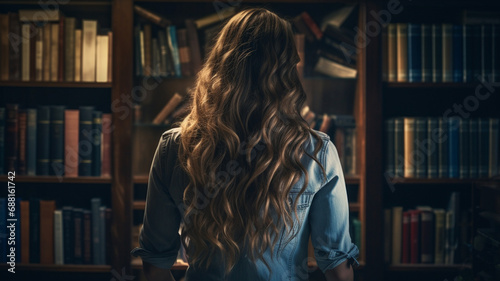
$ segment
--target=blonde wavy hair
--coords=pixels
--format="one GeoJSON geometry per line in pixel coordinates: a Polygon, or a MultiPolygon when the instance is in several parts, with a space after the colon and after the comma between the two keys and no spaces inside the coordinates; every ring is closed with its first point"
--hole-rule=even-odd
{"type": "Polygon", "coordinates": [[[264,8],[253,8],[239,12],[228,21],[220,32],[198,76],[192,95],[192,110],[182,122],[178,159],[191,180],[184,193],[185,208],[182,235],[183,244],[189,241],[188,254],[191,265],[210,265],[212,256],[221,255],[224,259],[226,273],[232,269],[243,252],[253,261],[260,259],[269,267],[262,255],[269,247],[274,254],[274,247],[283,234],[287,234],[286,244],[296,235],[293,219],[296,215],[297,201],[289,203],[288,196],[291,189],[304,174],[305,179],[299,194],[303,194],[308,182],[308,175],[300,160],[305,152],[305,144],[312,135],[318,142],[311,157],[319,164],[316,156],[323,143],[321,139],[308,125],[299,113],[306,99],[296,68],[299,59],[290,23],[264,8]]]}

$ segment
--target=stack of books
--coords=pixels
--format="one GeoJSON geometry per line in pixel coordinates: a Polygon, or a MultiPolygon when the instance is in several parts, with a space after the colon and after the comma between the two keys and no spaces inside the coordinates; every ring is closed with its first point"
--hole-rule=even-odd
{"type": "Polygon", "coordinates": [[[111,82],[112,32],[107,29],[99,29],[97,20],[82,20],[80,24],[74,17],[66,17],[58,10],[51,11],[39,10],[21,10],[17,13],[0,14],[0,53],[4,54],[0,58],[0,80],[70,82],[111,82]]]}
{"type": "Polygon", "coordinates": [[[44,176],[48,175],[72,177],[83,176],[104,176],[109,177],[111,173],[111,135],[112,131],[111,114],[95,110],[93,106],[82,106],[77,109],[67,109],[63,106],[40,106],[36,108],[20,109],[19,104],[8,104],[5,108],[0,106],[0,157],[5,160],[0,162],[0,174],[5,174],[9,171],[15,171],[17,175],[44,176]]]}

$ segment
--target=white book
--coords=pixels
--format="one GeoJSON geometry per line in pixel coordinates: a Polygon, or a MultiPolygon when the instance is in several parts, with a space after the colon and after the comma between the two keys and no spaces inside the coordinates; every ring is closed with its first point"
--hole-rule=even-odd
{"type": "Polygon", "coordinates": [[[29,81],[30,79],[30,24],[22,24],[22,81],[29,81]]]}
{"type": "Polygon", "coordinates": [[[108,59],[109,53],[109,39],[108,35],[97,35],[96,64],[96,82],[108,82],[108,65],[109,57],[108,59]]]}
{"type": "Polygon", "coordinates": [[[96,49],[97,27],[97,21],[93,20],[83,20],[82,27],[82,71],[81,75],[82,81],[87,82],[96,82],[96,49]]]}
{"type": "Polygon", "coordinates": [[[75,32],[75,67],[74,74],[75,74],[74,81],[76,82],[80,82],[81,80],[82,66],[82,30],[80,29],[76,29],[75,32]]]}
{"type": "Polygon", "coordinates": [[[55,264],[64,264],[63,235],[63,228],[62,211],[60,210],[55,210],[54,213],[54,252],[55,264]]]}
{"type": "Polygon", "coordinates": [[[392,208],[392,251],[391,264],[400,264],[401,262],[402,250],[401,252],[402,236],[402,225],[403,211],[403,207],[399,206],[392,208]]]}

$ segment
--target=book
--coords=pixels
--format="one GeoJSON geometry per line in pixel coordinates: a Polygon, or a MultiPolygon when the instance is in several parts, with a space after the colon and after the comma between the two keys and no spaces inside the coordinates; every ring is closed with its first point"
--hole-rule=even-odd
{"type": "Polygon", "coordinates": [[[405,145],[404,122],[404,118],[396,118],[395,121],[395,175],[398,177],[404,177],[405,163],[404,157],[405,155],[405,145]]]}
{"type": "Polygon", "coordinates": [[[452,178],[458,178],[459,176],[459,133],[460,119],[455,117],[450,117],[452,118],[448,118],[448,147],[449,151],[448,153],[449,161],[448,159],[449,177],[452,178]]]}
{"type": "Polygon", "coordinates": [[[168,46],[169,46],[172,53],[172,56],[174,64],[175,75],[178,77],[182,76],[181,75],[181,64],[180,62],[179,51],[177,42],[176,27],[172,25],[168,27],[167,36],[168,46]]]}
{"type": "Polygon", "coordinates": [[[134,5],[134,12],[135,12],[140,16],[164,28],[168,25],[172,23],[171,22],[163,17],[149,10],[137,5],[134,5]]]}
{"type": "Polygon", "coordinates": [[[74,67],[75,65],[74,74],[74,82],[78,82],[82,81],[82,29],[75,29],[75,50],[74,67]]]}
{"type": "Polygon", "coordinates": [[[83,264],[83,209],[79,208],[74,208],[73,211],[73,225],[74,227],[73,231],[74,235],[74,239],[72,242],[73,251],[74,257],[74,263],[77,264],[83,264]]]}
{"type": "Polygon", "coordinates": [[[140,25],[136,25],[134,29],[134,45],[135,65],[135,75],[138,76],[142,76],[143,74],[143,59],[142,52],[143,54],[141,35],[141,29],[140,25]]]}
{"type": "Polygon", "coordinates": [[[27,174],[26,173],[26,142],[27,120],[27,114],[25,110],[19,110],[18,117],[18,132],[19,134],[18,139],[19,143],[18,144],[17,169],[16,174],[23,175],[27,174]]]}
{"type": "Polygon", "coordinates": [[[439,119],[438,123],[439,129],[440,138],[438,141],[439,158],[438,175],[439,178],[449,178],[449,137],[447,136],[448,132],[448,123],[443,119],[439,119]]]}
{"type": "Polygon", "coordinates": [[[61,11],[58,9],[20,9],[19,12],[19,17],[20,21],[25,22],[42,22],[40,21],[49,22],[58,22],[60,19],[61,15],[61,11]]]}
{"type": "Polygon", "coordinates": [[[492,178],[499,174],[498,166],[499,144],[499,118],[489,118],[489,149],[488,156],[489,154],[488,177],[492,178]]]}
{"type": "Polygon", "coordinates": [[[470,82],[474,81],[473,72],[474,68],[474,64],[473,57],[471,54],[473,50],[474,46],[472,30],[473,30],[471,25],[465,25],[464,23],[462,30],[463,45],[462,50],[463,72],[463,82],[470,82]]]}
{"type": "Polygon", "coordinates": [[[412,178],[416,176],[415,163],[415,124],[416,120],[415,118],[405,117],[404,120],[404,178],[412,178]]]}
{"type": "Polygon", "coordinates": [[[392,243],[392,259],[391,257],[392,264],[400,264],[402,255],[402,226],[403,212],[403,208],[399,206],[392,207],[392,238],[393,236],[392,243]]]}
{"type": "Polygon", "coordinates": [[[204,17],[198,19],[194,21],[196,28],[201,29],[213,25],[233,16],[236,12],[236,8],[234,7],[227,7],[227,8],[220,10],[216,13],[213,13],[204,17]]]}
{"type": "Polygon", "coordinates": [[[29,263],[30,259],[30,217],[30,206],[28,200],[21,200],[19,208],[20,208],[21,221],[19,222],[21,225],[21,234],[17,234],[21,236],[21,246],[22,244],[21,253],[21,260],[20,258],[21,263],[29,263]]]}
{"type": "Polygon", "coordinates": [[[45,23],[43,26],[43,32],[42,65],[42,74],[43,81],[51,81],[51,36],[52,28],[50,23],[45,23]]]}
{"type": "Polygon", "coordinates": [[[64,175],[64,118],[65,120],[64,114],[65,106],[51,106],[50,109],[50,165],[49,175],[53,175],[60,176],[64,175]]]}
{"type": "Polygon", "coordinates": [[[29,229],[30,233],[29,234],[30,239],[29,252],[29,263],[40,263],[40,252],[41,248],[40,237],[41,224],[40,219],[40,200],[35,198],[30,199],[29,208],[29,215],[30,219],[29,224],[30,222],[29,229]]]}
{"type": "Polygon", "coordinates": [[[401,259],[401,263],[409,263],[410,261],[411,239],[410,241],[411,235],[410,236],[411,218],[411,211],[405,211],[403,212],[402,225],[402,244],[401,248],[402,250],[401,259]]]}
{"type": "Polygon", "coordinates": [[[32,176],[36,175],[37,157],[37,109],[31,108],[26,110],[27,114],[27,118],[26,141],[26,174],[32,176]]]}
{"type": "Polygon", "coordinates": [[[64,20],[64,38],[65,42],[64,51],[64,80],[72,83],[75,79],[75,60],[76,40],[75,33],[76,18],[72,17],[66,17],[64,20]]]}
{"type": "Polygon", "coordinates": [[[445,247],[445,251],[444,260],[445,264],[454,264],[456,257],[458,245],[458,227],[459,218],[458,216],[460,208],[460,192],[452,192],[450,196],[446,213],[446,230],[445,247]]]}
{"type": "Polygon", "coordinates": [[[93,111],[92,114],[92,137],[91,135],[92,141],[92,169],[91,176],[101,176],[101,164],[102,158],[101,160],[102,155],[101,151],[102,145],[102,111],[93,111]]]}
{"type": "Polygon", "coordinates": [[[481,27],[481,76],[483,80],[491,81],[492,77],[493,67],[493,48],[492,50],[493,44],[493,29],[491,24],[482,24],[481,27]]]}
{"type": "Polygon", "coordinates": [[[478,178],[484,178],[488,176],[489,152],[489,120],[485,118],[480,118],[478,122],[478,161],[478,178]]]}
{"type": "Polygon", "coordinates": [[[31,28],[30,24],[22,24],[21,30],[22,30],[22,52],[21,59],[22,57],[21,73],[21,80],[25,81],[29,81],[30,79],[30,54],[31,40],[33,40],[31,37],[31,28]]]}
{"type": "Polygon", "coordinates": [[[438,119],[436,118],[427,118],[427,138],[428,142],[427,155],[427,178],[438,178],[438,168],[439,160],[438,141],[434,135],[439,132],[438,119]]]}
{"type": "Polygon", "coordinates": [[[183,98],[180,94],[176,93],[174,93],[174,94],[170,99],[168,102],[157,115],[153,120],[153,124],[161,124],[174,110],[179,104],[182,100],[183,98]]]}
{"type": "Polygon", "coordinates": [[[8,55],[9,61],[9,80],[17,80],[15,81],[21,80],[21,61],[22,47],[18,39],[22,37],[21,31],[21,27],[19,19],[19,13],[10,12],[8,13],[9,21],[8,27],[9,49],[8,55]]]}
{"type": "Polygon", "coordinates": [[[107,81],[110,82],[112,81],[112,76],[113,70],[112,72],[113,67],[113,63],[112,57],[113,59],[113,35],[112,31],[108,31],[107,35],[108,37],[108,49],[107,68],[107,81]]]}
{"type": "Polygon", "coordinates": [[[434,214],[432,210],[422,210],[420,215],[421,221],[420,229],[421,233],[420,232],[421,240],[420,247],[421,245],[420,252],[420,259],[421,263],[434,263],[434,253],[435,255],[434,245],[435,241],[434,236],[435,232],[434,227],[434,214]]]}
{"type": "Polygon", "coordinates": [[[102,242],[100,234],[101,223],[100,220],[100,211],[99,209],[101,205],[101,198],[91,198],[92,228],[92,256],[93,256],[92,260],[93,264],[104,264],[104,261],[101,260],[102,256],[101,255],[102,242]]]}
{"type": "Polygon", "coordinates": [[[453,82],[464,82],[464,73],[463,60],[464,58],[462,49],[464,45],[463,40],[464,40],[463,33],[463,25],[458,25],[456,24],[452,26],[452,60],[453,78],[453,82]]]}
{"type": "Polygon", "coordinates": [[[151,25],[149,24],[144,24],[143,29],[144,39],[143,37],[144,51],[144,62],[143,66],[144,76],[151,76],[152,74],[152,44],[151,46],[152,40],[152,32],[151,25]]]}
{"type": "Polygon", "coordinates": [[[5,147],[5,155],[6,163],[5,168],[9,171],[16,171],[18,164],[19,142],[19,120],[18,116],[19,112],[19,104],[6,104],[6,124],[5,147]]]}
{"type": "MultiPolygon", "coordinates": [[[[9,54],[9,18],[8,14],[0,14],[0,54],[9,54]]],[[[8,56],[2,55],[0,58],[0,80],[9,80],[9,60],[8,56]]]]}
{"type": "Polygon", "coordinates": [[[99,264],[106,264],[106,249],[107,245],[106,240],[106,228],[107,230],[106,223],[106,207],[104,206],[100,206],[99,209],[99,224],[100,222],[99,231],[100,242],[99,253],[99,264]]]}
{"type": "Polygon", "coordinates": [[[64,26],[65,18],[62,14],[58,25],[58,36],[59,34],[58,43],[58,54],[57,75],[57,81],[61,82],[64,81],[64,75],[65,77],[64,68],[64,59],[65,53],[64,55],[65,45],[65,31],[64,26]]]}
{"type": "Polygon", "coordinates": [[[420,236],[420,217],[421,211],[419,210],[412,210],[410,213],[410,263],[420,263],[420,243],[421,245],[420,236]]]}
{"type": "Polygon", "coordinates": [[[479,124],[479,120],[475,118],[471,118],[469,122],[469,142],[470,146],[469,173],[469,178],[477,178],[478,176],[478,154],[479,148],[478,150],[479,142],[479,127],[478,129],[479,124]]]}
{"type": "Polygon", "coordinates": [[[65,116],[64,127],[64,175],[68,177],[78,177],[79,149],[79,110],[65,110],[64,114],[65,116]]]}
{"type": "Polygon", "coordinates": [[[452,58],[453,60],[452,38],[453,26],[450,24],[442,24],[442,72],[443,70],[442,77],[442,82],[453,82],[453,71],[452,58]]]}
{"type": "Polygon", "coordinates": [[[404,23],[397,23],[396,26],[397,34],[396,39],[397,37],[397,82],[404,82],[408,81],[408,24],[404,23]]]}
{"type": "Polygon", "coordinates": [[[493,45],[492,50],[493,48],[493,60],[492,58],[493,64],[493,72],[492,77],[493,75],[493,81],[498,82],[500,82],[500,55],[498,50],[500,47],[500,24],[496,24],[491,28],[493,28],[492,37],[493,35],[492,41],[493,45]]]}
{"type": "Polygon", "coordinates": [[[42,27],[37,27],[36,29],[35,56],[35,80],[38,81],[43,81],[43,67],[44,45],[44,28],[42,27]]]}
{"type": "Polygon", "coordinates": [[[40,210],[40,264],[54,264],[54,212],[56,208],[55,200],[39,200],[40,210]]]}
{"type": "Polygon", "coordinates": [[[432,40],[432,82],[442,82],[443,80],[443,51],[442,28],[441,24],[432,24],[431,30],[432,40]]]}
{"type": "Polygon", "coordinates": [[[64,248],[63,224],[62,211],[60,210],[55,210],[54,213],[54,264],[60,265],[64,264],[64,248]]]}
{"type": "Polygon", "coordinates": [[[391,253],[392,233],[392,214],[391,209],[387,208],[388,209],[384,209],[384,258],[384,262],[389,264],[391,261],[391,253]]]}
{"type": "Polygon", "coordinates": [[[198,72],[201,68],[202,62],[200,48],[199,40],[198,39],[196,25],[192,19],[186,19],[185,22],[186,30],[187,32],[188,46],[189,44],[191,63],[191,67],[193,75],[197,74],[198,72]]]}
{"type": "Polygon", "coordinates": [[[74,237],[73,212],[73,208],[69,206],[65,206],[62,208],[62,212],[63,240],[63,254],[64,264],[74,264],[74,250],[73,243],[74,237]]]}
{"type": "Polygon", "coordinates": [[[158,59],[159,67],[159,76],[166,77],[167,75],[167,41],[165,32],[163,30],[159,30],[157,36],[158,36],[157,43],[158,41],[159,55],[159,61],[158,59]]]}
{"type": "Polygon", "coordinates": [[[81,81],[86,82],[96,82],[96,55],[97,25],[97,21],[93,20],[83,20],[82,23],[82,66],[81,77],[81,81]]]}
{"type": "Polygon", "coordinates": [[[78,170],[78,176],[92,176],[92,157],[93,153],[92,151],[93,147],[92,124],[92,114],[94,110],[94,107],[88,106],[79,106],[79,149],[78,153],[79,157],[78,170]]]}
{"type": "Polygon", "coordinates": [[[37,166],[36,170],[38,175],[49,175],[50,159],[50,106],[39,106],[37,110],[37,166]]]}
{"type": "Polygon", "coordinates": [[[390,23],[387,28],[388,38],[388,45],[387,43],[388,49],[388,81],[393,82],[397,81],[397,57],[398,59],[397,50],[397,28],[396,24],[392,23],[390,23]]]}
{"type": "Polygon", "coordinates": [[[446,234],[445,229],[445,210],[443,209],[434,209],[435,221],[435,234],[434,263],[437,264],[443,264],[444,262],[444,246],[446,234]]]}
{"type": "Polygon", "coordinates": [[[482,28],[480,24],[470,26],[472,29],[472,47],[469,54],[472,54],[472,63],[473,61],[472,70],[472,79],[470,82],[476,81],[478,76],[482,76],[483,58],[483,54],[484,52],[482,44],[483,42],[482,32],[482,28]]]}
{"type": "Polygon", "coordinates": [[[92,258],[93,258],[91,249],[93,241],[92,240],[92,215],[90,210],[83,210],[83,263],[86,264],[92,264],[92,258]]]}
{"type": "Polygon", "coordinates": [[[408,61],[408,82],[421,82],[422,80],[422,32],[420,24],[408,23],[408,41],[407,45],[408,61]]]}
{"type": "Polygon", "coordinates": [[[101,176],[106,177],[111,177],[111,139],[113,127],[112,122],[112,115],[109,113],[103,113],[102,116],[102,165],[101,176]]]}
{"type": "Polygon", "coordinates": [[[470,135],[469,131],[470,127],[469,120],[467,119],[460,119],[459,122],[458,134],[459,136],[458,144],[459,148],[458,150],[459,154],[459,178],[466,179],[464,178],[469,178],[470,164],[471,153],[470,152],[470,142],[469,144],[470,135]]]}
{"type": "Polygon", "coordinates": [[[427,141],[427,118],[422,117],[418,117],[415,121],[415,132],[414,138],[415,142],[414,145],[415,149],[414,153],[415,176],[418,178],[427,178],[427,159],[426,155],[425,144],[427,141]]]}
{"type": "Polygon", "coordinates": [[[106,33],[106,35],[97,35],[96,40],[96,79],[95,77],[96,82],[108,82],[108,57],[110,56],[109,51],[109,37],[106,33]]]}
{"type": "Polygon", "coordinates": [[[356,78],[357,74],[357,70],[356,69],[339,63],[332,60],[327,59],[326,57],[321,56],[315,66],[314,71],[333,77],[340,78],[356,78]]]}
{"type": "Polygon", "coordinates": [[[59,32],[60,28],[58,23],[53,23],[49,25],[51,30],[50,33],[50,81],[58,81],[59,59],[59,32]]]}

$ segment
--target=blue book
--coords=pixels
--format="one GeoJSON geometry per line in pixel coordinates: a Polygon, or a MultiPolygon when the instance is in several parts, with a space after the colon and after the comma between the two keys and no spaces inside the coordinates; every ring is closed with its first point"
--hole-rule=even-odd
{"type": "Polygon", "coordinates": [[[463,69],[463,50],[462,52],[463,44],[463,36],[462,25],[453,25],[452,36],[452,60],[453,82],[463,82],[464,78],[463,69]]]}
{"type": "Polygon", "coordinates": [[[5,169],[5,160],[4,162],[5,156],[5,123],[6,119],[5,111],[5,107],[0,107],[0,160],[1,158],[0,162],[0,173],[1,175],[6,174],[5,169]]]}
{"type": "Polygon", "coordinates": [[[8,229],[6,228],[7,218],[7,199],[5,198],[0,198],[0,262],[4,264],[7,260],[7,233],[8,229]]]}
{"type": "Polygon", "coordinates": [[[104,261],[101,260],[101,249],[103,246],[102,244],[100,231],[101,225],[100,218],[100,214],[101,198],[91,198],[92,228],[92,257],[93,264],[104,264],[104,261]]]}
{"type": "Polygon", "coordinates": [[[443,61],[442,38],[442,28],[441,24],[433,24],[432,27],[432,74],[433,74],[432,78],[432,82],[442,82],[443,67],[442,65],[443,61]]]}
{"type": "Polygon", "coordinates": [[[172,56],[175,68],[175,73],[177,77],[181,77],[181,66],[178,46],[176,32],[176,27],[172,25],[168,27],[168,36],[169,46],[172,52],[172,56]]]}
{"type": "Polygon", "coordinates": [[[449,145],[448,147],[449,151],[448,155],[449,159],[449,178],[459,178],[459,135],[460,119],[456,117],[452,117],[448,119],[448,131],[449,145]]]}
{"type": "Polygon", "coordinates": [[[409,82],[422,82],[422,49],[421,40],[422,42],[421,25],[419,24],[414,24],[408,23],[408,60],[409,82]]]}
{"type": "Polygon", "coordinates": [[[102,145],[101,141],[102,137],[102,111],[93,111],[92,116],[92,128],[93,126],[92,135],[93,140],[92,153],[92,171],[91,176],[101,176],[101,164],[102,160],[101,149],[102,145]]]}
{"type": "Polygon", "coordinates": [[[37,109],[27,109],[27,125],[26,140],[27,144],[26,145],[27,151],[26,155],[27,175],[32,176],[36,175],[36,165],[37,149],[36,151],[37,145],[37,109]]]}

